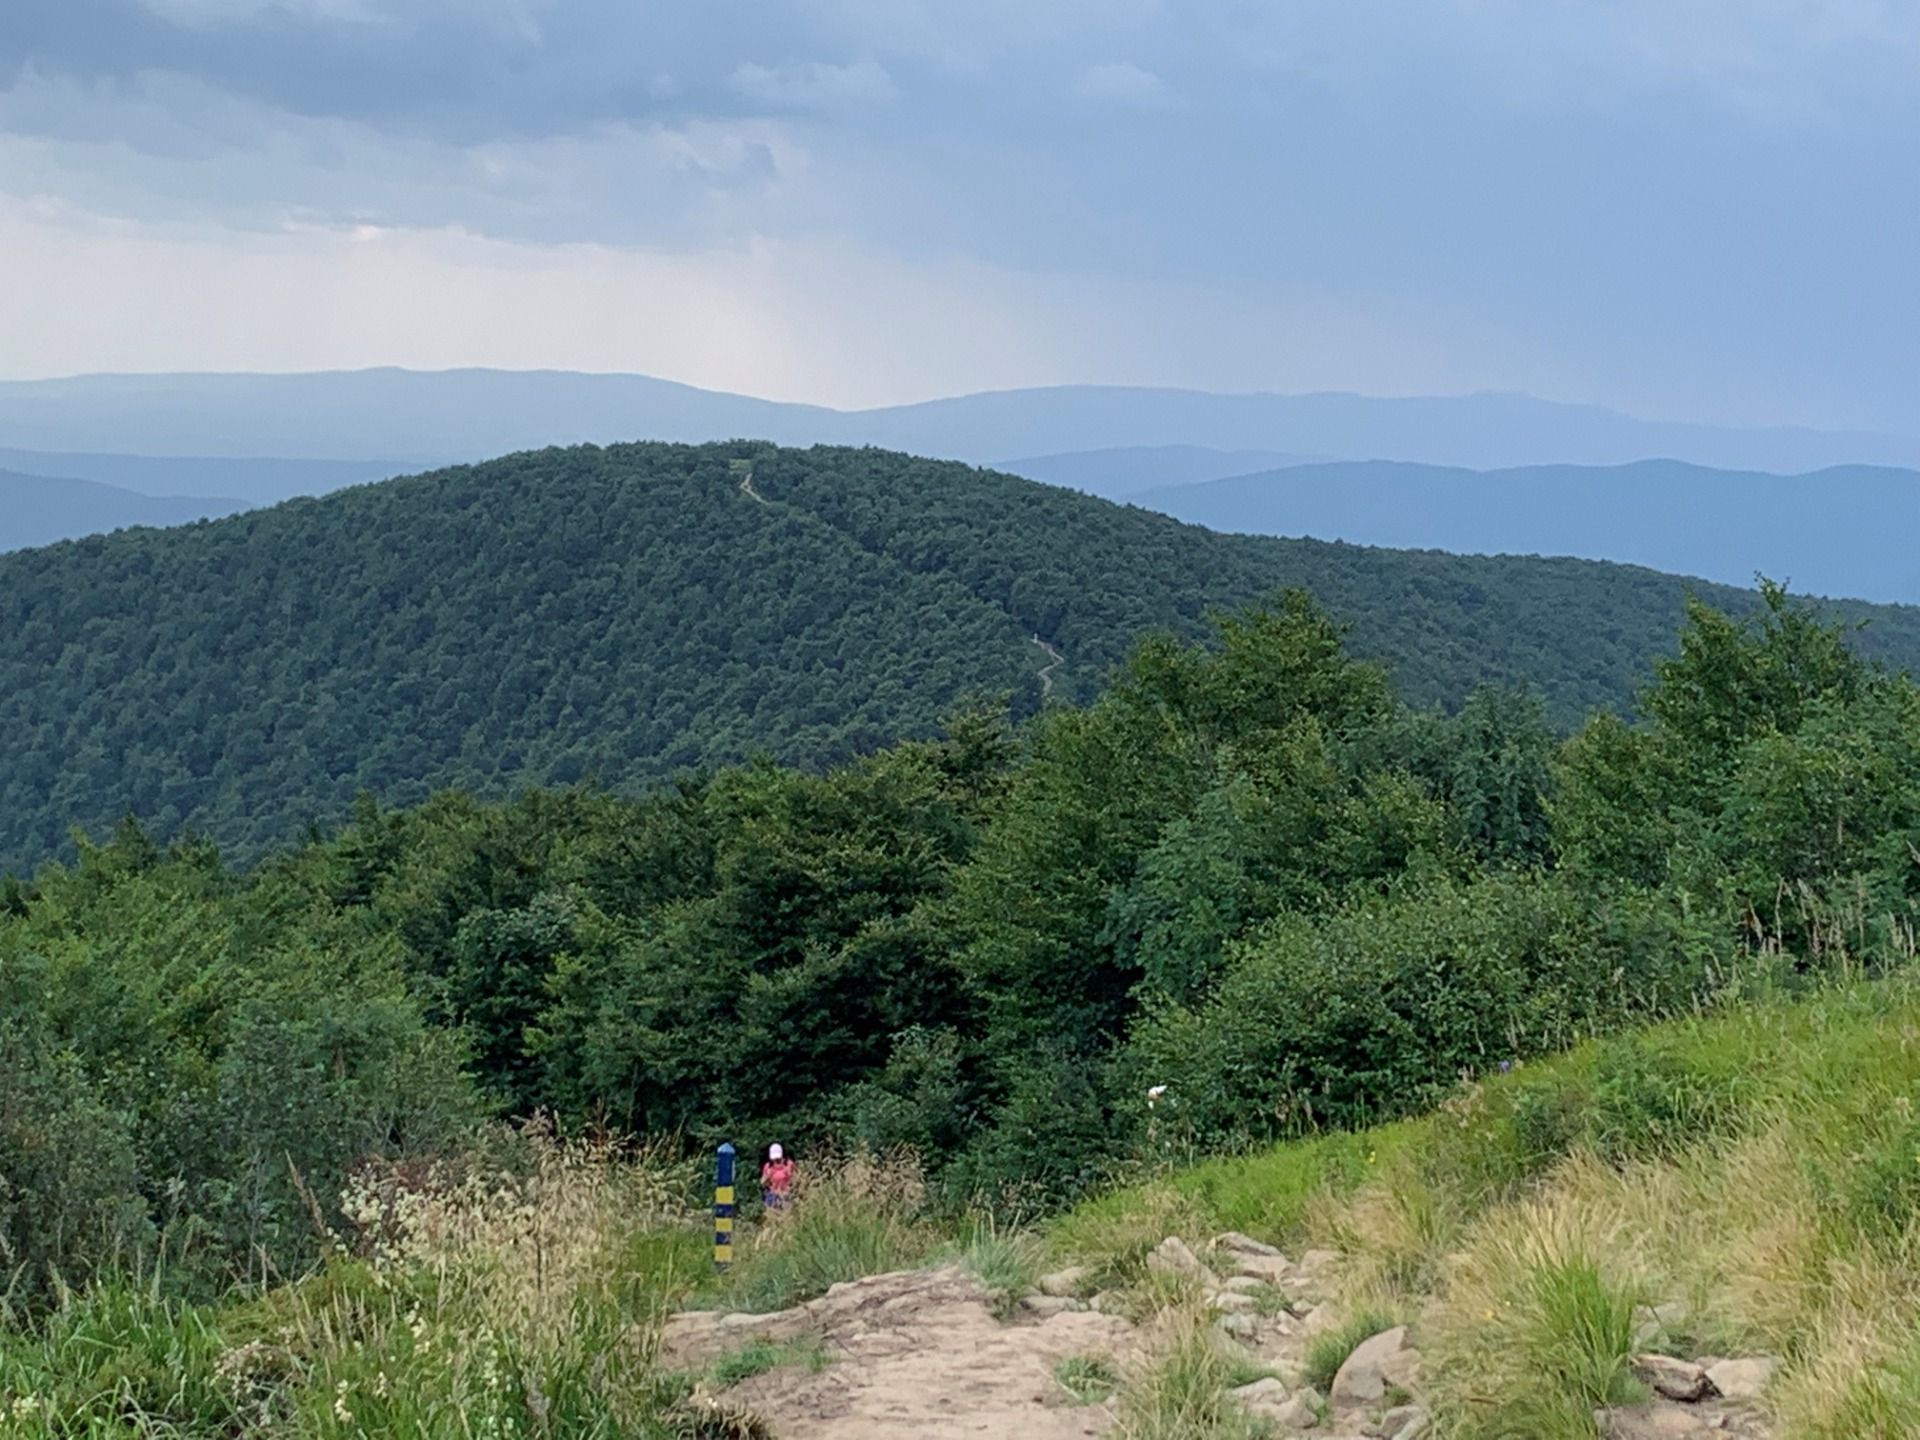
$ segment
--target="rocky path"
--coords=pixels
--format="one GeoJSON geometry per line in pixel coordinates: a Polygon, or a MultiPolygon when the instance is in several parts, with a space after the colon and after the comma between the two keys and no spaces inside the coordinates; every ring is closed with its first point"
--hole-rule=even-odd
{"type": "Polygon", "coordinates": [[[955,1265],[931,1270],[885,1274],[833,1287],[825,1297],[793,1310],[757,1316],[690,1313],[672,1317],[664,1345],[668,1364],[696,1369],[755,1339],[816,1342],[824,1347],[828,1364],[814,1373],[799,1365],[776,1368],[728,1389],[726,1399],[764,1418],[781,1440],[958,1440],[962,1437],[1017,1436],[1040,1440],[1078,1440],[1107,1433],[1113,1418],[1104,1405],[1082,1405],[1054,1378],[1054,1367],[1067,1357],[1098,1354],[1117,1367],[1127,1364],[1138,1346],[1132,1325],[1117,1317],[1077,1308],[1041,1316],[1029,1310],[1004,1323],[993,1315],[987,1295],[971,1275],[955,1265]]]}
{"type": "MultiPolygon", "coordinates": [[[[1057,1376],[1061,1362],[1095,1360],[1114,1376],[1137,1375],[1155,1359],[1156,1321],[1137,1327],[1119,1312],[1130,1308],[1118,1293],[1090,1293],[1095,1273],[1073,1267],[1044,1277],[1007,1319],[998,1318],[977,1279],[956,1264],[928,1270],[890,1273],[835,1286],[820,1300],[769,1315],[693,1311],[670,1317],[662,1346],[665,1364],[696,1373],[756,1342],[786,1345],[825,1364],[780,1364],[703,1400],[735,1409],[761,1428],[713,1433],[772,1435],[787,1440],[960,1440],[964,1437],[1076,1440],[1110,1434],[1118,1418],[1107,1402],[1084,1403],[1057,1376]]],[[[1323,1393],[1302,1383],[1314,1340],[1344,1322],[1336,1293],[1340,1256],[1311,1250],[1295,1260],[1244,1235],[1224,1234],[1201,1254],[1171,1236],[1150,1253],[1146,1267],[1203,1300],[1221,1346],[1238,1354],[1242,1371],[1266,1375],[1231,1392],[1232,1401],[1265,1422],[1275,1437],[1309,1436],[1341,1440],[1421,1440],[1432,1428],[1422,1397],[1422,1356],[1407,1326],[1381,1331],[1354,1348],[1323,1393]]],[[[1645,1403],[1594,1414],[1596,1432],[1613,1440],[1769,1440],[1760,1398],[1773,1370],[1765,1359],[1687,1361],[1645,1352],[1634,1357],[1634,1371],[1652,1394],[1645,1403]]]]}

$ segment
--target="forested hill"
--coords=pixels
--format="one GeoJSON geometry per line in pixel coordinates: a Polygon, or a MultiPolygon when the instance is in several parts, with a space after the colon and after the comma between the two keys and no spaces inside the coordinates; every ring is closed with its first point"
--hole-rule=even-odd
{"type": "MultiPolygon", "coordinates": [[[[1350,627],[1354,650],[1383,660],[1415,704],[1457,701],[1481,682],[1536,684],[1563,724],[1592,707],[1623,707],[1655,655],[1672,648],[1688,588],[1735,612],[1754,597],[1639,569],[1579,561],[1475,558],[1210,533],[1143,511],[993,473],[870,449],[785,450],[744,442],[693,447],[653,444],[547,450],[339,492],[180,530],[123,532],[0,557],[0,869],[23,869],[62,847],[73,825],[99,832],[130,809],[160,835],[199,828],[242,855],[346,812],[357,789],[401,803],[454,783],[489,791],[590,778],[618,787],[760,751],[814,765],[933,728],[968,697],[1010,693],[1016,712],[1090,695],[1143,631],[1201,635],[1205,611],[1300,584],[1350,627]]],[[[1841,613],[1872,620],[1861,647],[1904,664],[1920,656],[1920,610],[1849,605],[1841,613]]]]}

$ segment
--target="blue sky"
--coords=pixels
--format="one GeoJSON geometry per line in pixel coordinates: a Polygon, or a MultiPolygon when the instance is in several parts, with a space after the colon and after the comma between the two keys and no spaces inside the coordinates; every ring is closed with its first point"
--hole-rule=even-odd
{"type": "Polygon", "coordinates": [[[1517,390],[1676,418],[1920,429],[1920,7],[1907,0],[1327,0],[805,0],[8,0],[0,9],[0,249],[10,268],[0,376],[131,369],[490,364],[637,370],[783,398],[861,405],[997,386],[1079,380],[1387,393],[1517,390]]]}

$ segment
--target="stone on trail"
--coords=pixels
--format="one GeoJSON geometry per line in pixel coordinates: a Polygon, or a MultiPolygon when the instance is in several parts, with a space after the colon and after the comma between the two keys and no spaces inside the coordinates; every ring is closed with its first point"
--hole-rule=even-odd
{"type": "Polygon", "coordinates": [[[1368,1338],[1356,1347],[1341,1366],[1334,1380],[1330,1394],[1333,1405],[1341,1408],[1375,1404],[1383,1398],[1389,1385],[1410,1388],[1419,1364],[1419,1352],[1407,1345],[1407,1327],[1397,1326],[1368,1338]]]}
{"type": "Polygon", "coordinates": [[[1224,1289],[1208,1296],[1208,1304],[1213,1310],[1223,1312],[1252,1312],[1256,1307],[1256,1303],[1252,1296],[1237,1291],[1224,1289]]]}
{"type": "Polygon", "coordinates": [[[1246,1339],[1255,1335],[1258,1328],[1254,1315],[1243,1312],[1229,1312],[1219,1316],[1215,1322],[1215,1327],[1225,1334],[1237,1339],[1246,1339]]]}
{"type": "Polygon", "coordinates": [[[1254,1279],[1269,1284],[1278,1283],[1290,1277],[1294,1272],[1294,1266],[1283,1256],[1265,1256],[1233,1252],[1229,1252],[1237,1277],[1254,1279]]]}
{"type": "Polygon", "coordinates": [[[1598,1434],[1608,1440],[1712,1440],[1727,1434],[1721,1417],[1704,1413],[1696,1407],[1669,1401],[1656,1401],[1649,1404],[1615,1409],[1598,1409],[1593,1413],[1598,1434]]]}
{"type": "Polygon", "coordinates": [[[1283,1258],[1281,1250],[1239,1232],[1230,1231],[1217,1236],[1212,1242],[1214,1248],[1239,1254],[1271,1258],[1283,1258]]]}
{"type": "Polygon", "coordinates": [[[1018,1303],[1018,1308],[1021,1312],[1043,1318],[1058,1314],[1083,1311],[1087,1308],[1084,1302],[1070,1295],[1032,1293],[1022,1297],[1018,1303]]]}
{"type": "Polygon", "coordinates": [[[1405,1405],[1387,1410],[1379,1422],[1378,1433],[1387,1440],[1414,1440],[1426,1431],[1430,1423],[1430,1413],[1423,1407],[1415,1405],[1405,1405]]]}
{"type": "Polygon", "coordinates": [[[1692,1402],[1702,1399],[1713,1390],[1707,1372],[1698,1365],[1678,1358],[1654,1353],[1640,1353],[1631,1357],[1631,1366],[1634,1374],[1661,1396],[1675,1401],[1692,1402]]]}
{"type": "Polygon", "coordinates": [[[1759,1398],[1769,1384],[1778,1365],[1777,1360],[1769,1357],[1724,1360],[1706,1370],[1706,1377],[1721,1395],[1734,1400],[1750,1400],[1759,1398]]]}
{"type": "Polygon", "coordinates": [[[1091,1267],[1082,1265],[1068,1267],[1041,1277],[1036,1288],[1043,1294],[1048,1296],[1065,1297],[1078,1296],[1093,1274],[1091,1267]]]}
{"type": "Polygon", "coordinates": [[[1258,1277],[1238,1274],[1225,1279],[1221,1284],[1222,1290],[1245,1294],[1252,1294],[1269,1288],[1266,1283],[1258,1277]]]}
{"type": "Polygon", "coordinates": [[[1147,1257],[1147,1269],[1163,1274],[1194,1280],[1210,1286],[1215,1280],[1213,1273],[1178,1236],[1168,1236],[1147,1257]]]}
{"type": "Polygon", "coordinates": [[[1282,1382],[1273,1378],[1267,1378],[1237,1388],[1230,1393],[1250,1412],[1285,1430],[1302,1431],[1318,1425],[1318,1395],[1309,1388],[1290,1392],[1282,1382]]]}

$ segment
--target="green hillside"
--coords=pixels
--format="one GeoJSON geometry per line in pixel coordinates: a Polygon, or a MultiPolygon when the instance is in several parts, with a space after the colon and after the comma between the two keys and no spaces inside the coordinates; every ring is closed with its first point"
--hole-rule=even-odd
{"type": "MultiPolygon", "coordinates": [[[[1413,704],[1457,703],[1481,682],[1537,685],[1563,728],[1594,706],[1620,708],[1677,631],[1688,582],[1638,569],[1569,561],[1477,559],[1207,533],[1155,515],[993,473],[868,449],[781,450],[746,442],[548,450],[290,503],[185,530],[121,533],[0,557],[0,869],[27,867],[63,847],[72,825],[99,832],[130,810],[160,836],[196,827],[243,856],[345,814],[359,789],[400,804],[455,783],[489,793],[591,777],[617,788],[763,751],[782,761],[818,767],[905,736],[926,735],[967,696],[1009,694],[1016,715],[1038,708],[1047,679],[1060,699],[1090,697],[1140,633],[1161,627],[1194,639],[1207,611],[1300,584],[1349,627],[1354,650],[1383,661],[1413,704]],[[1035,636],[1065,657],[1054,669],[1035,636]]],[[[1864,648],[1904,663],[1920,656],[1920,611],[1853,606],[1844,615],[1874,618],[1864,648]]],[[[1752,596],[1699,586],[1718,606],[1749,610],[1752,596]]]]}
{"type": "Polygon", "coordinates": [[[1152,1363],[1106,1370],[1131,1436],[1248,1440],[1259,1431],[1225,1394],[1268,1368],[1336,1403],[1342,1347],[1402,1319],[1430,1359],[1330,1430],[1404,1436],[1410,1396],[1459,1440],[1593,1440],[1599,1406],[1630,1416],[1604,1433],[1896,1439],[1915,1433],[1920,1239],[1913,942],[1920,916],[1920,686],[1848,654],[1840,636],[1774,590],[1749,624],[1696,605],[1632,727],[1604,714],[1557,742],[1528,697],[1481,691],[1453,717],[1408,710],[1301,593],[1234,614],[1206,644],[1142,643],[1099,697],[1011,728],[989,712],[821,773],[754,762],[631,800],[577,787],[488,804],[454,792],[396,812],[361,803],[351,823],[236,870],[205,844],[156,845],[135,826],[0,891],[0,1387],[21,1436],[52,1440],[114,1428],[193,1436],[758,1434],[680,1424],[699,1393],[641,1336],[699,1283],[711,1304],[775,1310],[860,1274],[960,1254],[1009,1303],[1057,1260],[1137,1320],[1152,1363]],[[724,1137],[749,1155],[779,1139],[811,1176],[786,1223],[761,1225],[724,1281],[705,1264],[705,1149],[724,1137]],[[1149,1264],[1169,1236],[1201,1242],[1226,1225],[1296,1249],[1236,1304],[1259,1366],[1218,1344],[1214,1270],[1149,1264]],[[1629,1355],[1654,1343],[1712,1373],[1776,1378],[1755,1412],[1730,1391],[1656,1430],[1629,1355]],[[1008,1227],[1052,1212],[1047,1256],[1008,1227]]]}

